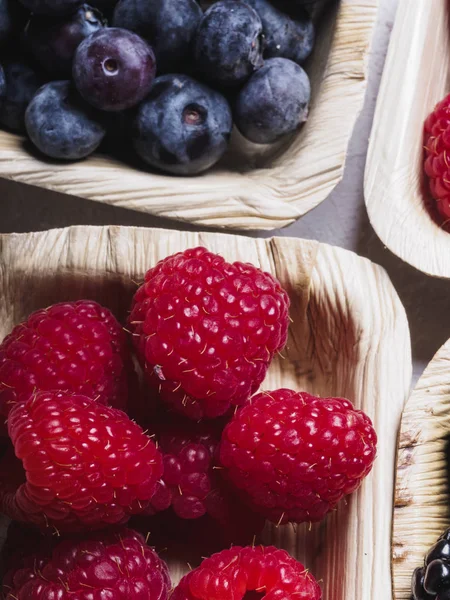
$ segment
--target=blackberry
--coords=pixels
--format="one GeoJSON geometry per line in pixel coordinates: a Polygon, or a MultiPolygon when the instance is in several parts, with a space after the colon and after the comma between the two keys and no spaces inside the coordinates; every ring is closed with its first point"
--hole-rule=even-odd
{"type": "Polygon", "coordinates": [[[415,570],[412,577],[412,592],[413,600],[450,600],[450,528],[443,533],[435,544],[430,549],[426,555],[424,561],[424,566],[416,569],[415,570]]]}

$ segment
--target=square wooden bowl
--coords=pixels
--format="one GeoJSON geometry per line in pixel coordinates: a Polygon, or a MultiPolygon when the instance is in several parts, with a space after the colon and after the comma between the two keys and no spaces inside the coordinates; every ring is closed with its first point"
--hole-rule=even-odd
{"type": "Polygon", "coordinates": [[[393,534],[393,575],[395,600],[411,600],[411,578],[415,568],[423,566],[424,556],[437,539],[450,525],[450,447],[449,443],[450,421],[450,339],[438,352],[428,366],[406,404],[402,420],[399,443],[393,534]]]}
{"type": "Polygon", "coordinates": [[[425,119],[435,106],[450,90],[450,5],[447,0],[400,0],[380,89],[369,148],[365,178],[365,198],[370,221],[381,240],[392,252],[411,265],[430,275],[443,278],[450,278],[450,235],[431,217],[426,205],[427,193],[423,175],[423,128],[425,119]]]}
{"type": "Polygon", "coordinates": [[[214,170],[195,177],[174,177],[140,170],[108,156],[98,154],[84,161],[70,164],[47,161],[35,153],[31,154],[23,138],[0,131],[0,176],[18,181],[101,202],[199,225],[246,229],[272,229],[288,225],[323,201],[342,177],[347,147],[356,119],[362,107],[366,84],[366,58],[376,19],[378,0],[341,0],[339,7],[328,12],[321,25],[315,50],[307,65],[312,85],[312,102],[309,121],[297,134],[281,144],[267,147],[249,144],[235,131],[229,152],[214,170]]]}
{"type": "MultiPolygon", "coordinates": [[[[397,435],[404,402],[409,390],[411,374],[410,338],[405,312],[391,283],[383,269],[352,253],[315,242],[289,238],[257,239],[225,235],[114,227],[76,227],[39,233],[0,236],[0,340],[32,311],[58,301],[85,298],[92,298],[110,307],[120,319],[125,317],[136,283],[155,262],[171,253],[201,244],[231,260],[248,261],[274,274],[290,294],[292,323],[287,348],[271,367],[263,388],[268,389],[284,386],[323,395],[346,396],[370,415],[379,434],[378,457],[373,471],[361,488],[323,522],[314,526],[282,527],[267,526],[264,540],[285,548],[304,563],[322,583],[325,600],[386,600],[391,597],[391,529],[397,435]]],[[[175,583],[188,567],[175,556],[170,556],[170,566],[175,583]]],[[[197,564],[200,557],[191,557],[191,564],[197,564]]]]}

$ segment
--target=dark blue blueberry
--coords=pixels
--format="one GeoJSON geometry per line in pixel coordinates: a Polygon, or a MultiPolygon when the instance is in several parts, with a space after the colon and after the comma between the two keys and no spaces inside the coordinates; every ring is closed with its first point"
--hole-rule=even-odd
{"type": "Polygon", "coordinates": [[[232,128],[232,117],[229,105],[223,96],[185,75],[167,75],[157,78],[149,96],[139,107],[134,123],[133,134],[134,145],[137,152],[145,162],[164,171],[182,175],[190,175],[200,173],[215,164],[224,153],[227,147],[232,128]]]}
{"type": "Polygon", "coordinates": [[[19,34],[23,28],[30,13],[16,0],[0,0],[0,44],[3,44],[11,39],[15,34],[19,34]]]}
{"type": "Polygon", "coordinates": [[[450,569],[449,564],[441,560],[435,560],[427,565],[424,577],[423,586],[425,591],[429,594],[439,594],[450,589],[450,569]]]}
{"type": "Polygon", "coordinates": [[[93,109],[84,103],[71,86],[71,81],[56,81],[47,84],[40,88],[28,106],[25,118],[27,133],[34,145],[43,153],[51,158],[69,160],[78,160],[86,157],[96,150],[105,135],[105,129],[96,116],[93,109]]]}
{"type": "Polygon", "coordinates": [[[194,0],[120,0],[114,11],[113,25],[134,31],[149,42],[154,50],[158,68],[158,73],[177,72],[188,62],[191,57],[192,41],[203,13],[198,3],[194,0]]]}
{"type": "Polygon", "coordinates": [[[200,23],[195,40],[195,64],[197,69],[206,80],[221,87],[231,87],[240,85],[246,82],[255,70],[263,65],[262,23],[257,13],[249,6],[240,0],[223,0],[213,5],[204,15],[200,23]]]}
{"type": "Polygon", "coordinates": [[[0,64],[0,105],[6,95],[6,83],[5,74],[2,66],[0,64]]]}
{"type": "Polygon", "coordinates": [[[254,74],[238,95],[235,107],[235,121],[238,128],[245,137],[254,143],[265,144],[273,143],[285,135],[294,132],[307,118],[311,91],[308,76],[302,68],[292,61],[282,58],[274,58],[266,61],[265,65],[254,74]]]}
{"type": "Polygon", "coordinates": [[[328,6],[335,5],[340,1],[338,0],[276,0],[275,3],[279,9],[286,13],[295,19],[304,19],[305,14],[317,21],[328,6]]]}
{"type": "Polygon", "coordinates": [[[78,6],[82,4],[82,0],[20,0],[21,3],[31,12],[35,14],[49,15],[56,16],[67,15],[74,11],[78,6]]]}
{"type": "Polygon", "coordinates": [[[6,93],[0,105],[0,125],[10,130],[21,133],[25,131],[24,117],[27,106],[42,83],[41,79],[34,69],[24,62],[20,60],[14,60],[4,63],[4,72],[6,83],[6,93]]]}
{"type": "Polygon", "coordinates": [[[73,58],[76,50],[82,40],[107,25],[100,12],[86,4],[84,4],[68,17],[51,17],[40,15],[32,15],[25,32],[25,42],[30,53],[41,67],[56,77],[71,77],[73,58]]]}
{"type": "Polygon", "coordinates": [[[134,33],[120,28],[106,28],[96,32],[81,42],[77,49],[73,64],[73,76],[76,87],[83,98],[95,107],[107,111],[122,111],[138,104],[150,91],[156,73],[156,62],[152,48],[140,37],[134,33]]]}
{"type": "Polygon", "coordinates": [[[264,58],[282,57],[290,59],[299,64],[303,63],[307,57],[311,54],[314,44],[315,35],[314,26],[310,18],[295,21],[286,14],[277,9],[272,3],[267,0],[243,0],[248,4],[254,8],[259,15],[263,24],[264,40],[264,58]]]}
{"type": "Polygon", "coordinates": [[[112,12],[117,4],[118,0],[91,0],[91,5],[100,10],[103,14],[108,15],[112,12]]]}
{"type": "Polygon", "coordinates": [[[435,595],[430,595],[425,592],[424,587],[424,582],[425,568],[417,568],[414,572],[412,578],[411,589],[413,597],[413,600],[435,600],[435,595]]]}

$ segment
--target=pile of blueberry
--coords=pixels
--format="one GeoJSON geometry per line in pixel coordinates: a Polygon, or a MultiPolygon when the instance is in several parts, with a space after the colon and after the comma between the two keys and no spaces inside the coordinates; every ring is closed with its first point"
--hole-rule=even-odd
{"type": "Polygon", "coordinates": [[[310,96],[310,82],[301,65],[312,51],[315,34],[311,12],[317,0],[252,0],[219,0],[207,8],[192,0],[91,0],[91,5],[82,4],[80,0],[0,0],[0,125],[11,131],[25,133],[40,152],[54,159],[77,160],[87,157],[103,143],[110,148],[129,144],[146,164],[166,172],[185,175],[200,173],[215,164],[226,151],[234,122],[243,136],[254,143],[269,144],[294,131],[307,119],[310,96]]]}

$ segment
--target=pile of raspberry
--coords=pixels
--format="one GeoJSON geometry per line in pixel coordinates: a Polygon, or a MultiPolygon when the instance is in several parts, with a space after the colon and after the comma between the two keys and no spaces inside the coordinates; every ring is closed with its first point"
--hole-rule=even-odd
{"type": "Polygon", "coordinates": [[[356,490],[373,467],[377,440],[370,418],[343,398],[318,398],[305,392],[285,389],[258,392],[274,356],[282,350],[288,341],[289,296],[277,280],[251,264],[229,262],[203,248],[193,248],[166,258],[151,268],[134,296],[128,317],[123,324],[106,308],[89,299],[62,303],[36,311],[10,333],[0,346],[0,411],[5,420],[0,447],[0,511],[14,521],[5,552],[8,558],[3,591],[7,600],[76,599],[124,600],[129,598],[167,600],[171,587],[167,566],[147,543],[145,532],[157,532],[170,551],[180,543],[201,547],[219,551],[183,578],[173,595],[200,600],[217,597],[241,600],[246,593],[309,600],[321,600],[321,589],[309,571],[281,549],[254,545],[267,519],[277,524],[319,521],[336,508],[340,499],[356,490]]]}

